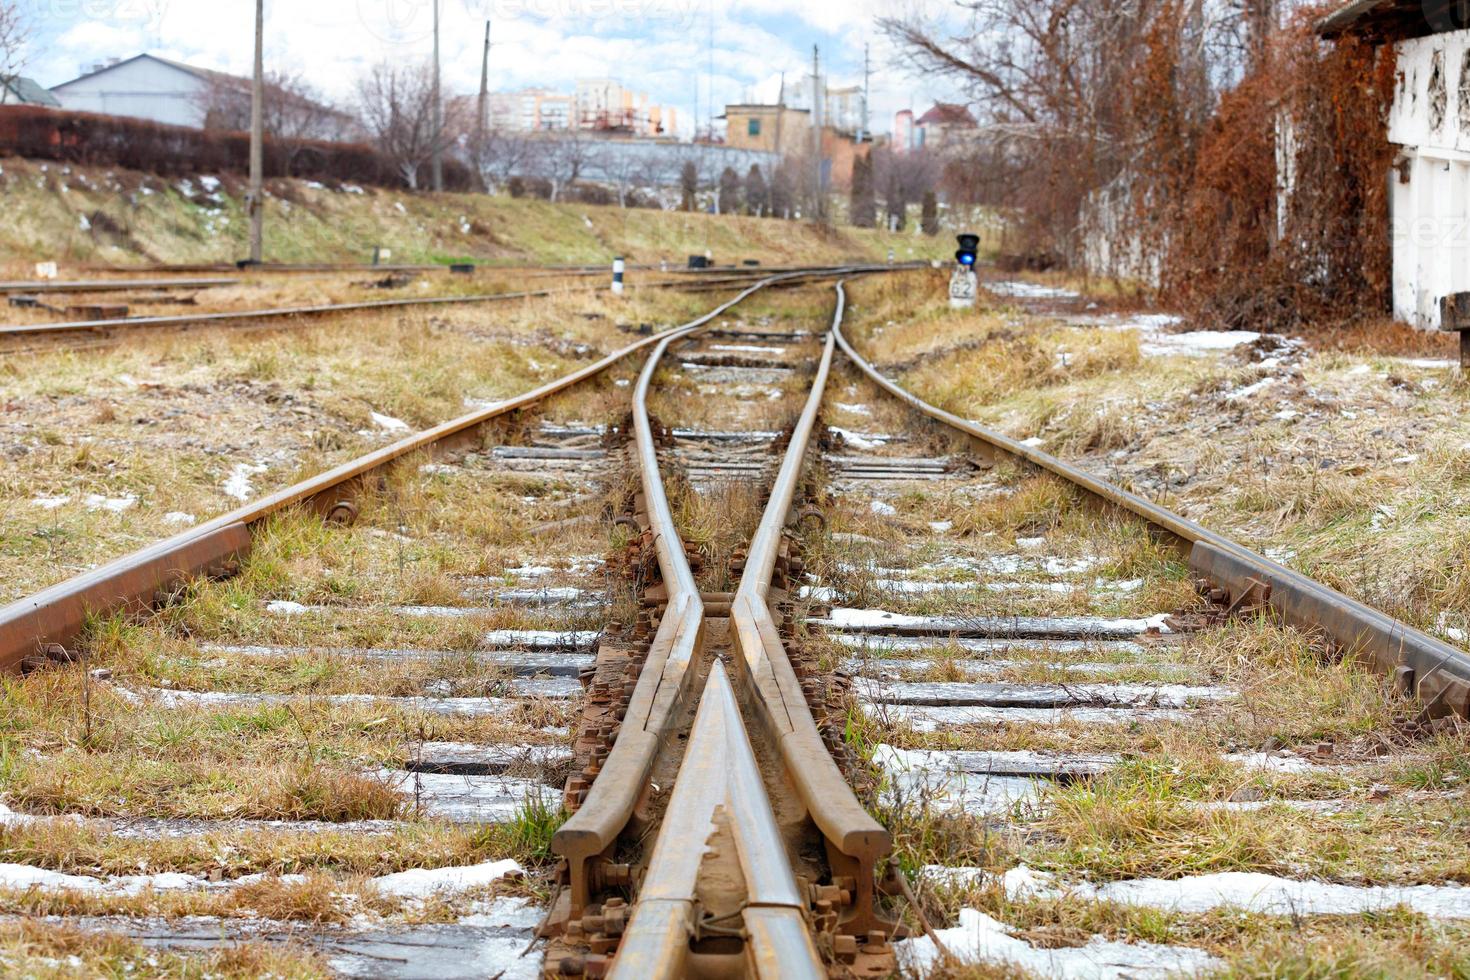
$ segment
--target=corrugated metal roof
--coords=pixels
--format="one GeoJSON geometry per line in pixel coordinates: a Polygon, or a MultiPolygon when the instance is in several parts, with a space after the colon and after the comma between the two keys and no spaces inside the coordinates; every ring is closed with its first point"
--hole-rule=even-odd
{"type": "Polygon", "coordinates": [[[1348,0],[1342,7],[1318,21],[1314,29],[1322,37],[1358,36],[1377,44],[1470,28],[1470,21],[1460,0],[1348,0]]]}
{"type": "Polygon", "coordinates": [[[0,83],[5,88],[4,97],[0,99],[0,103],[9,104],[24,104],[41,106],[51,108],[58,108],[62,105],[50,91],[41,86],[32,79],[24,76],[12,76],[0,83]]]}

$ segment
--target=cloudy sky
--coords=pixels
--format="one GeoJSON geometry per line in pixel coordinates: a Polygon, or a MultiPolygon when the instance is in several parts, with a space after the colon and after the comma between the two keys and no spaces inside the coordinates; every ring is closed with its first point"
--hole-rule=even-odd
{"type": "MultiPolygon", "coordinates": [[[[789,84],[810,72],[812,44],[818,45],[832,85],[861,82],[864,43],[872,46],[872,124],[879,133],[889,130],[893,112],[905,107],[925,108],[935,99],[955,96],[946,85],[919,80],[900,69],[874,23],[877,16],[918,8],[944,12],[949,0],[441,0],[444,80],[448,91],[470,93],[478,89],[484,20],[492,20],[491,89],[508,90],[533,85],[569,90],[577,78],[614,77],[658,102],[676,106],[686,135],[696,109],[701,122],[727,102],[748,99],[773,102],[783,70],[789,84]]],[[[72,79],[94,61],[146,52],[226,71],[248,75],[252,54],[254,0],[18,0],[34,31],[25,71],[47,87],[72,79]]],[[[266,0],[266,68],[303,73],[317,88],[336,100],[350,100],[355,77],[376,61],[426,58],[431,50],[432,0],[266,0]]]]}

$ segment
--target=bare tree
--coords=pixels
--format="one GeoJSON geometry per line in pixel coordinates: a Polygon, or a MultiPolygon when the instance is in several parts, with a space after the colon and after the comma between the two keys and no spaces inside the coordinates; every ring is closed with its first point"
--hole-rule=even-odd
{"type": "Polygon", "coordinates": [[[916,16],[881,19],[880,25],[918,71],[950,79],[966,88],[979,111],[988,146],[971,152],[993,152],[997,143],[1006,144],[1006,159],[1021,162],[1012,172],[1020,179],[997,185],[1008,197],[992,203],[1020,208],[1032,219],[1036,236],[1064,249],[1071,245],[1086,195],[1129,172],[1159,169],[1158,153],[1189,153],[1212,110],[1218,85],[1237,74],[1245,46],[1239,41],[1240,6],[1222,5],[1234,18],[1208,13],[1203,0],[956,0],[970,25],[956,35],[916,16]]]}
{"type": "Polygon", "coordinates": [[[720,214],[736,214],[740,211],[742,186],[740,178],[734,168],[726,166],[719,177],[717,205],[720,214]]]}
{"type": "Polygon", "coordinates": [[[523,174],[533,149],[533,141],[522,131],[500,127],[487,129],[478,146],[474,147],[475,163],[487,188],[493,188],[507,184],[512,177],[523,174]]]}
{"type": "Polygon", "coordinates": [[[620,207],[627,207],[628,195],[645,177],[647,170],[646,162],[637,145],[621,144],[607,144],[601,163],[602,174],[614,187],[620,207]]]}
{"type": "Polygon", "coordinates": [[[684,211],[694,211],[698,207],[696,198],[699,185],[699,170],[693,158],[686,158],[681,166],[679,182],[681,197],[680,209],[684,211]]]}
{"type": "Polygon", "coordinates": [[[15,3],[0,0],[0,84],[0,102],[4,101],[9,91],[8,84],[24,65],[23,51],[29,38],[29,28],[23,20],[15,3]]]}
{"type": "Polygon", "coordinates": [[[529,151],[531,169],[551,182],[551,201],[559,200],[563,192],[579,181],[589,169],[596,167],[602,156],[600,142],[583,131],[573,128],[533,142],[529,151]]]}
{"type": "Polygon", "coordinates": [[[770,197],[767,183],[760,169],[759,165],[752,163],[745,177],[744,189],[745,205],[747,213],[757,216],[766,216],[770,211],[770,197]]]}
{"type": "Polygon", "coordinates": [[[393,160],[406,184],[412,189],[418,189],[420,171],[430,160],[436,148],[442,152],[456,141],[460,121],[452,114],[446,117],[444,128],[436,134],[433,108],[434,90],[431,68],[426,64],[408,65],[385,62],[375,66],[359,79],[357,89],[357,105],[363,121],[382,152],[393,160]]]}

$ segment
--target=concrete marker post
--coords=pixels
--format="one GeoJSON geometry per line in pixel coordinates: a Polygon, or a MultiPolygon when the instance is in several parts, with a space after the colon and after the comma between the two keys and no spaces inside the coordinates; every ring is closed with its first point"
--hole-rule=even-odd
{"type": "Polygon", "coordinates": [[[625,261],[623,257],[615,257],[613,261],[613,272],[612,277],[611,290],[614,295],[621,295],[624,290],[625,261]]]}

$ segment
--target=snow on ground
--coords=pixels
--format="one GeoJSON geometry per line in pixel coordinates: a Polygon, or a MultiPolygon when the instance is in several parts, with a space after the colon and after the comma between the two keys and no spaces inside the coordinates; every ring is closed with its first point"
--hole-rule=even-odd
{"type": "MultiPolygon", "coordinates": [[[[1062,977],[1092,980],[1117,980],[1199,974],[1218,965],[1218,961],[1203,950],[1186,947],[1112,941],[1094,935],[1084,946],[1051,948],[1038,947],[1011,935],[1004,924],[976,909],[961,909],[959,926],[936,931],[946,950],[965,963],[987,962],[1009,964],[1044,977],[1062,977]]],[[[924,936],[896,943],[896,952],[905,971],[924,977],[944,960],[932,939],[924,936]]]]}
{"type": "Polygon", "coordinates": [[[437,894],[457,893],[487,886],[509,875],[523,874],[522,866],[512,858],[470,866],[445,867],[434,869],[413,869],[373,878],[370,882],[382,893],[402,897],[426,897],[437,894]]]}
{"type": "MultiPolygon", "coordinates": [[[[1401,906],[1433,918],[1470,918],[1470,887],[1459,885],[1353,885],[1287,878],[1263,873],[1225,872],[1171,879],[1134,879],[1101,883],[1060,881],[1056,876],[1021,865],[1003,874],[1001,883],[1009,897],[1067,897],[1157,908],[1186,913],[1202,913],[1224,908],[1279,915],[1364,915],[1401,906]]],[[[968,884],[984,880],[988,874],[983,869],[925,866],[920,876],[931,883],[968,884]]]]}
{"type": "Polygon", "coordinates": [[[1080,294],[1069,290],[1021,281],[992,281],[982,283],[983,287],[994,294],[1005,297],[1029,299],[1077,299],[1080,294]]]}
{"type": "Polygon", "coordinates": [[[405,432],[410,430],[408,424],[399,419],[374,411],[370,412],[373,423],[385,431],[390,431],[405,432]]]}
{"type": "Polygon", "coordinates": [[[266,472],[267,468],[264,464],[237,463],[232,469],[229,476],[225,481],[222,487],[223,492],[227,495],[241,501],[249,500],[254,492],[251,476],[266,472]]]}

